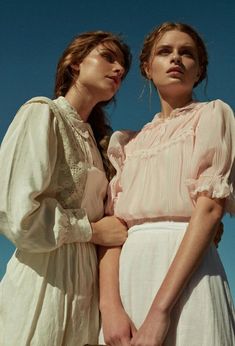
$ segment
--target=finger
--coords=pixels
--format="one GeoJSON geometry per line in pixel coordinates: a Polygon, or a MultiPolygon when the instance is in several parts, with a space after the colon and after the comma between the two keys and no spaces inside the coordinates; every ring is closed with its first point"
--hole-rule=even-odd
{"type": "Polygon", "coordinates": [[[130,338],[126,338],[126,337],[122,339],[121,342],[121,346],[130,346],[130,338]]]}
{"type": "Polygon", "coordinates": [[[126,222],[122,219],[118,217],[117,218],[126,228],[127,226],[126,222]]]}
{"type": "Polygon", "coordinates": [[[135,323],[131,322],[131,333],[133,337],[137,332],[137,329],[134,324],[135,323]]]}

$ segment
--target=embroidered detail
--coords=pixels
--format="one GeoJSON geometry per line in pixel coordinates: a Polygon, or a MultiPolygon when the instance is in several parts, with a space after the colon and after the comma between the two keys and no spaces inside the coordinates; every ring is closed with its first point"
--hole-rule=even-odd
{"type": "Polygon", "coordinates": [[[41,103],[48,104],[52,113],[56,117],[58,126],[57,141],[59,155],[58,155],[54,172],[54,177],[51,188],[52,193],[64,209],[77,209],[81,207],[82,200],[85,188],[87,177],[87,170],[90,166],[89,154],[86,148],[84,137],[84,132],[72,126],[64,116],[54,101],[45,97],[35,97],[27,102],[27,104],[32,103],[41,103]]]}

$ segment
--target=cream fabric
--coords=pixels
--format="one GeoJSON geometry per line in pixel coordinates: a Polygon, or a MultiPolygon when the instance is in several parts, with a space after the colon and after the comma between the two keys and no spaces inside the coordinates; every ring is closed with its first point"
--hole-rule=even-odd
{"type": "Polygon", "coordinates": [[[131,225],[145,221],[152,221],[161,217],[174,218],[179,217],[190,218],[198,192],[205,191],[211,198],[226,198],[226,212],[235,213],[235,199],[234,192],[235,170],[233,165],[235,154],[235,124],[233,112],[229,106],[220,100],[206,103],[194,102],[187,106],[173,111],[170,118],[164,120],[158,115],[139,132],[117,132],[112,136],[108,152],[111,161],[117,170],[117,175],[113,179],[109,188],[109,201],[107,205],[107,213],[112,214],[114,209],[116,215],[126,221],[131,225]]]}
{"type": "Polygon", "coordinates": [[[6,273],[0,285],[0,346],[51,345],[78,346],[87,343],[96,343],[99,325],[97,281],[97,262],[95,246],[89,242],[92,233],[90,222],[102,218],[104,209],[103,204],[106,192],[107,183],[101,159],[89,124],[83,122],[75,111],[62,96],[52,102],[45,99],[34,99],[21,107],[13,121],[2,143],[0,153],[0,176],[1,184],[0,207],[0,230],[16,245],[17,249],[8,265],[6,273]]]}
{"type": "MultiPolygon", "coordinates": [[[[192,277],[189,283],[185,288],[171,315],[171,325],[164,346],[235,346],[235,312],[225,273],[215,246],[211,245],[204,257],[201,264],[192,277]]],[[[124,307],[138,329],[143,321],[157,292],[182,239],[188,223],[168,222],[157,222],[136,225],[129,229],[128,238],[123,247],[120,259],[120,293],[124,307]]]]}
{"type": "MultiPolygon", "coordinates": [[[[215,246],[211,245],[198,268],[185,288],[180,298],[171,313],[171,323],[164,346],[235,346],[235,312],[226,276],[215,246]]],[[[180,222],[163,222],[147,223],[131,227],[128,232],[128,238],[123,246],[120,258],[120,267],[119,276],[121,300],[124,307],[137,329],[142,325],[154,298],[164,278],[178,248],[185,233],[188,223],[180,222]]],[[[99,338],[100,344],[105,344],[102,329],[99,338]]]]}

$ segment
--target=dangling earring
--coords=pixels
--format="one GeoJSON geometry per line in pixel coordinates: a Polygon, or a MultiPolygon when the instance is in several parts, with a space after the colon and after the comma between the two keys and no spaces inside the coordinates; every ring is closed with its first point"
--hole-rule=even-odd
{"type": "Polygon", "coordinates": [[[139,99],[141,99],[143,97],[146,87],[146,83],[147,83],[145,80],[144,85],[140,94],[138,98],[139,99]]]}

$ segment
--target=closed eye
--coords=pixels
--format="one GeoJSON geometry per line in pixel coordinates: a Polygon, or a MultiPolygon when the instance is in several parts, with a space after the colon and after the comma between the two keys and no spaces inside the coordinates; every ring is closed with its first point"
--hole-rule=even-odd
{"type": "Polygon", "coordinates": [[[107,51],[103,51],[100,53],[103,58],[107,61],[111,63],[114,63],[117,59],[115,55],[111,52],[107,51]]]}
{"type": "Polygon", "coordinates": [[[191,58],[195,58],[195,55],[193,51],[189,49],[182,49],[180,52],[180,54],[191,58]]]}
{"type": "Polygon", "coordinates": [[[160,49],[155,53],[158,55],[162,55],[163,56],[167,55],[171,53],[171,49],[167,47],[165,47],[160,49]]]}

